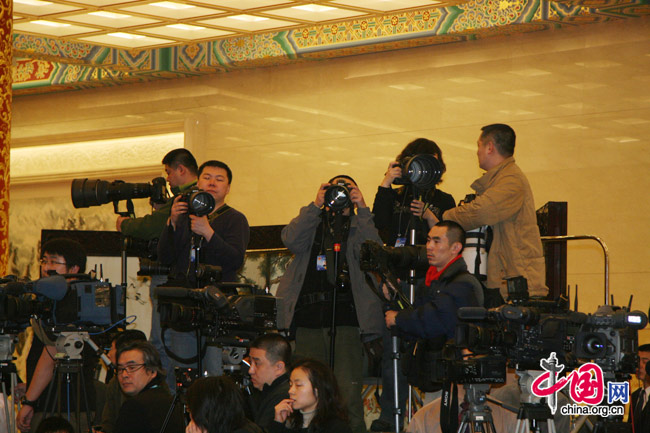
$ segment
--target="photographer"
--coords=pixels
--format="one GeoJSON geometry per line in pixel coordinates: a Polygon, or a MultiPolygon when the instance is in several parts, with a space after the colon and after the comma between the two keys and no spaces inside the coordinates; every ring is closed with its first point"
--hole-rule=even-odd
{"type": "Polygon", "coordinates": [[[548,291],[545,285],[545,263],[535,209],[533,194],[526,176],[516,164],[513,156],[516,138],[515,132],[510,126],[503,124],[491,124],[483,127],[477,142],[478,146],[477,155],[480,168],[487,172],[471,184],[478,196],[472,201],[443,213],[442,219],[458,222],[465,230],[471,230],[487,224],[492,227],[494,238],[488,255],[486,288],[491,289],[499,289],[504,298],[507,294],[504,278],[522,276],[527,279],[531,296],[546,296],[548,291]]]}
{"type": "Polygon", "coordinates": [[[330,339],[329,332],[332,325],[332,300],[336,288],[336,302],[334,372],[341,386],[342,393],[348,404],[352,429],[356,432],[366,432],[361,397],[362,375],[362,343],[379,338],[384,329],[381,319],[381,302],[368,286],[360,269],[359,262],[361,244],[367,240],[379,241],[379,236],[372,220],[372,215],[355,181],[348,176],[339,175],[319,187],[314,201],[301,209],[299,214],[282,231],[282,242],[295,256],[281,280],[278,289],[278,328],[283,329],[295,329],[295,354],[311,357],[327,362],[330,355],[330,339]],[[343,210],[333,211],[331,204],[326,205],[326,192],[331,188],[340,188],[342,184],[348,190],[349,204],[343,210]],[[335,243],[340,245],[339,260],[336,264],[335,243]]]}
{"type": "MultiPolygon", "coordinates": [[[[415,229],[415,244],[422,245],[426,243],[427,233],[434,224],[433,217],[455,206],[454,198],[436,187],[424,192],[423,196],[414,197],[414,185],[407,184],[393,189],[394,182],[404,175],[402,168],[404,161],[417,155],[432,155],[440,162],[443,174],[446,169],[441,150],[435,142],[424,138],[418,138],[407,145],[397,157],[395,161],[391,161],[374,199],[373,210],[375,217],[375,225],[387,246],[407,246],[411,229],[415,229]]],[[[371,431],[394,431],[394,419],[389,408],[394,406],[394,389],[390,334],[384,331],[383,338],[382,371],[382,392],[378,400],[382,411],[378,420],[373,421],[371,431]]],[[[399,396],[401,413],[404,414],[408,388],[405,377],[399,370],[398,374],[399,396]]],[[[403,272],[399,277],[406,281],[407,273],[403,272]]],[[[405,281],[402,288],[408,297],[405,281]]],[[[416,274],[421,279],[423,275],[416,274]]]]}
{"type": "MultiPolygon", "coordinates": [[[[181,195],[174,199],[167,225],[162,231],[158,246],[158,256],[160,263],[172,266],[169,285],[176,285],[193,288],[198,284],[196,274],[197,264],[220,266],[222,271],[222,282],[237,282],[237,270],[243,265],[244,257],[249,238],[249,226],[246,217],[240,212],[228,206],[225,202],[232,180],[232,172],[226,164],[219,161],[211,160],[202,164],[199,169],[198,188],[209,193],[214,198],[215,206],[210,215],[202,216],[188,213],[188,204],[181,195]]],[[[169,347],[177,356],[171,356],[170,372],[175,366],[186,367],[197,367],[197,362],[178,357],[196,354],[196,338],[194,333],[168,330],[169,339],[165,339],[169,347]]],[[[220,374],[220,360],[218,351],[212,347],[208,349],[206,366],[211,374],[220,374]]],[[[172,388],[174,383],[171,377],[168,382],[172,388]]]]}
{"type": "Polygon", "coordinates": [[[372,210],[375,217],[375,224],[387,246],[404,246],[407,242],[410,230],[415,228],[416,234],[416,244],[424,245],[428,231],[435,223],[432,217],[454,207],[455,202],[452,196],[434,187],[427,191],[420,191],[418,197],[414,196],[413,185],[409,184],[395,188],[391,188],[395,181],[403,176],[402,167],[404,161],[411,157],[421,154],[434,155],[441,165],[444,174],[445,168],[441,150],[435,142],[424,138],[418,138],[407,145],[397,157],[396,161],[391,161],[376,194],[372,210]]]}
{"type": "Polygon", "coordinates": [[[385,323],[388,328],[396,328],[406,339],[419,340],[415,350],[424,352],[411,354],[413,359],[404,362],[407,366],[409,381],[425,391],[434,391],[435,385],[430,382],[430,359],[442,350],[444,343],[455,335],[457,319],[457,310],[462,307],[483,306],[483,288],[476,278],[467,271],[467,267],[462,255],[465,242],[465,231],[456,223],[449,221],[437,223],[429,232],[426,247],[428,260],[430,265],[424,284],[419,287],[413,308],[400,311],[388,310],[385,314],[385,323]],[[431,355],[422,356],[425,352],[431,355]]]}
{"type": "MultiPolygon", "coordinates": [[[[26,363],[27,371],[27,390],[21,401],[22,406],[17,416],[16,424],[21,431],[28,432],[33,426],[37,425],[43,411],[52,407],[53,401],[49,402],[51,407],[45,408],[45,397],[47,393],[48,386],[55,387],[51,391],[52,396],[56,395],[57,381],[52,381],[55,368],[54,356],[58,353],[54,346],[45,346],[34,333],[26,363]]],[[[42,256],[40,262],[40,276],[45,277],[55,274],[73,274],[84,273],[86,266],[86,253],[82,245],[75,241],[63,238],[57,238],[47,241],[42,247],[42,256]]],[[[83,352],[83,372],[90,410],[94,410],[95,404],[94,369],[97,364],[98,359],[94,352],[86,345],[83,352]]],[[[68,394],[68,390],[65,386],[61,391],[61,401],[68,402],[67,408],[74,408],[76,404],[76,398],[82,398],[74,393],[68,394]]],[[[86,425],[87,413],[81,413],[82,425],[86,425]]],[[[80,379],[74,375],[71,388],[76,390],[76,381],[80,379]]],[[[76,280],[72,276],[67,282],[76,280]]],[[[81,408],[86,409],[82,402],[81,408]]]]}
{"type": "MultiPolygon", "coordinates": [[[[183,148],[179,148],[171,151],[166,154],[161,162],[167,175],[166,179],[173,195],[176,196],[183,193],[188,190],[196,184],[198,167],[195,159],[189,151],[183,148]]],[[[149,215],[137,218],[133,218],[118,216],[116,222],[116,229],[124,235],[139,239],[148,240],[158,238],[167,221],[170,214],[173,200],[172,198],[155,210],[149,215]]]]}
{"type": "MultiPolygon", "coordinates": [[[[179,148],[169,152],[164,156],[162,163],[167,174],[166,178],[172,193],[175,197],[195,187],[197,180],[198,165],[193,155],[187,149],[179,148]]],[[[171,212],[173,198],[170,198],[167,202],[156,209],[149,215],[137,218],[130,218],[121,216],[117,216],[116,227],[123,235],[138,239],[149,240],[157,239],[164,228],[171,212]]],[[[150,341],[159,351],[164,368],[169,369],[170,361],[165,352],[161,340],[160,319],[156,301],[151,295],[152,303],[152,309],[150,341]]],[[[150,292],[156,287],[167,281],[167,275],[152,275],[150,286],[150,292]]]]}

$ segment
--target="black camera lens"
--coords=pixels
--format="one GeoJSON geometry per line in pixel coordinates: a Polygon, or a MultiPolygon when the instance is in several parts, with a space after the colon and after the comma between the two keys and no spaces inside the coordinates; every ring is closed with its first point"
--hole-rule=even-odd
{"type": "Polygon", "coordinates": [[[216,203],[214,198],[209,192],[203,191],[195,191],[189,195],[187,200],[189,213],[200,217],[208,215],[214,210],[216,203]]]}
{"type": "Polygon", "coordinates": [[[157,186],[146,183],[126,183],[120,180],[110,182],[103,180],[91,180],[87,179],[73,179],[71,186],[71,195],[74,208],[82,208],[102,205],[114,201],[125,200],[137,198],[144,198],[161,195],[158,201],[162,201],[163,192],[157,190],[162,190],[165,186],[158,181],[157,186]]]}
{"type": "Polygon", "coordinates": [[[428,154],[419,154],[401,161],[402,171],[402,177],[394,180],[394,184],[404,185],[411,184],[422,190],[428,190],[433,188],[441,179],[443,172],[442,164],[435,156],[428,154]]]}
{"type": "Polygon", "coordinates": [[[327,207],[332,211],[336,212],[340,212],[351,205],[350,191],[347,186],[343,183],[339,183],[328,186],[324,194],[325,206],[327,207]]]}

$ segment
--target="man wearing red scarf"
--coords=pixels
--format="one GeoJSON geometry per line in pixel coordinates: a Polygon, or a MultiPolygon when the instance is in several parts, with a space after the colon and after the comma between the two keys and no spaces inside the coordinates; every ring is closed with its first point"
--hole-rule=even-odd
{"type": "Polygon", "coordinates": [[[465,232],[460,225],[452,221],[442,221],[431,228],[427,237],[427,256],[430,267],[426,275],[424,287],[419,287],[413,308],[400,311],[386,311],[385,321],[388,328],[396,327],[405,337],[413,339],[426,339],[441,338],[442,342],[448,338],[453,338],[456,326],[458,307],[483,306],[483,294],[482,287],[477,279],[467,271],[467,266],[462,256],[465,240],[465,232]]]}

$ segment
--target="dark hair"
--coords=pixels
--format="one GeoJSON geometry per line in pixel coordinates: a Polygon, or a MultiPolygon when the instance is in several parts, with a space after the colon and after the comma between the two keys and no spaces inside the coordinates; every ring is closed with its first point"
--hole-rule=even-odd
{"type": "Polygon", "coordinates": [[[359,185],[357,183],[351,176],[345,175],[341,174],[343,175],[339,175],[335,176],[328,180],[328,183],[330,183],[336,179],[339,178],[343,178],[349,180],[355,184],[355,185],[359,185]]]}
{"type": "Polygon", "coordinates": [[[266,357],[270,362],[274,364],[281,360],[285,365],[285,369],[289,370],[291,359],[291,347],[288,341],[282,335],[275,333],[268,333],[258,337],[251,343],[250,348],[254,348],[266,351],[266,357]]]}
{"type": "Polygon", "coordinates": [[[401,163],[406,158],[421,154],[430,154],[436,156],[442,167],[442,173],[446,173],[446,166],[443,159],[442,151],[434,141],[424,138],[417,138],[408,144],[397,157],[397,161],[401,163]]]}
{"type": "Polygon", "coordinates": [[[491,124],[481,128],[482,132],[481,137],[483,139],[489,139],[493,141],[498,151],[502,156],[507,157],[512,156],[514,153],[516,139],[516,135],[513,129],[509,126],[505,124],[491,124]]]}
{"type": "Polygon", "coordinates": [[[58,433],[62,432],[69,433],[75,433],[72,424],[64,418],[57,416],[52,416],[44,419],[39,423],[38,427],[35,431],[35,433],[58,433]]]}
{"type": "Polygon", "coordinates": [[[120,333],[114,338],[116,350],[119,351],[121,347],[123,347],[133,342],[138,341],[147,341],[147,337],[142,331],[135,329],[127,330],[120,333]]]}
{"type": "Polygon", "coordinates": [[[229,433],[246,425],[246,419],[244,411],[244,400],[240,390],[232,379],[226,376],[211,376],[197,379],[188,389],[186,394],[187,406],[196,425],[210,433],[229,433]]]}
{"type": "Polygon", "coordinates": [[[209,160],[205,162],[199,167],[198,173],[199,177],[203,171],[205,167],[214,167],[221,168],[225,170],[227,174],[229,185],[232,181],[232,172],[228,165],[223,162],[216,160],[209,160]]]}
{"type": "Polygon", "coordinates": [[[74,240],[65,238],[53,238],[44,243],[41,249],[42,251],[41,255],[42,257],[45,253],[63,256],[66,262],[66,268],[69,269],[75,265],[79,267],[79,273],[84,273],[86,268],[87,254],[83,246],[78,242],[74,240]]]}
{"type": "Polygon", "coordinates": [[[133,341],[127,344],[126,344],[121,347],[117,347],[117,342],[116,344],[117,350],[116,359],[119,363],[119,359],[122,353],[133,350],[137,350],[142,353],[144,366],[149,372],[157,372],[159,376],[165,376],[165,371],[162,366],[159,352],[149,341],[133,341]]]}
{"type": "MultiPolygon", "coordinates": [[[[335,377],[331,369],[323,363],[317,360],[308,358],[305,358],[295,363],[293,370],[300,368],[305,371],[308,377],[314,391],[317,391],[317,404],[315,414],[309,426],[308,431],[316,433],[322,431],[331,419],[336,418],[348,422],[348,415],[344,400],[341,394],[335,377]]],[[[302,414],[298,411],[294,411],[291,416],[289,422],[293,428],[301,428],[303,423],[302,414]]]]}
{"type": "Polygon", "coordinates": [[[167,153],[163,158],[162,163],[171,167],[175,169],[178,168],[178,165],[182,165],[189,170],[192,174],[197,175],[198,167],[196,160],[189,150],[182,148],[178,148],[180,149],[175,149],[167,153]]]}
{"type": "Polygon", "coordinates": [[[444,227],[447,229],[446,236],[448,240],[450,247],[453,243],[458,242],[462,244],[461,252],[464,248],[466,243],[466,233],[462,226],[455,222],[450,220],[443,220],[434,225],[440,227],[444,227]]]}
{"type": "Polygon", "coordinates": [[[648,344],[639,345],[638,350],[640,352],[650,352],[650,343],[646,343],[648,344]]]}

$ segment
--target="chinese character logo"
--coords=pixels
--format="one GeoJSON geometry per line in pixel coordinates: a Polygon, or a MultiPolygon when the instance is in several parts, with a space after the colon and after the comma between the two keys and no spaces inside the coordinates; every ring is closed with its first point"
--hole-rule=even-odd
{"type": "MultiPolygon", "coordinates": [[[[587,363],[572,372],[567,377],[558,378],[558,374],[564,369],[564,365],[559,364],[554,351],[549,358],[540,360],[540,365],[545,371],[533,381],[532,388],[533,394],[538,397],[547,397],[548,405],[554,415],[557,408],[557,393],[570,383],[570,396],[577,403],[583,403],[589,405],[598,405],[603,401],[604,393],[603,371],[599,365],[592,363],[587,363]]],[[[608,385],[608,404],[618,400],[625,404],[629,399],[629,384],[625,382],[619,383],[611,381],[608,385]]]]}

